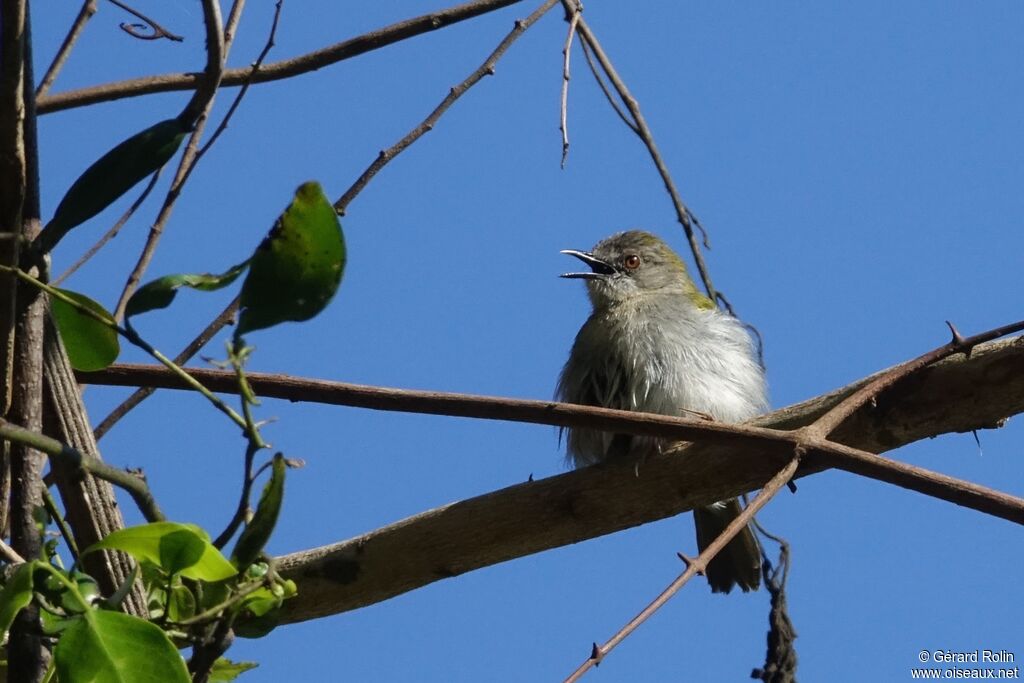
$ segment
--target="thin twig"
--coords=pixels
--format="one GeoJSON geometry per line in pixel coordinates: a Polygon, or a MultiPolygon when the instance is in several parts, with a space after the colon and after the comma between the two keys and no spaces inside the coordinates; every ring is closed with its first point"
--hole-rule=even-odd
{"type": "Polygon", "coordinates": [[[69,31],[36,90],[35,95],[37,99],[45,95],[55,80],[70,54],[71,50],[83,31],[88,21],[97,12],[97,0],[85,0],[69,31]]]}
{"type": "Polygon", "coordinates": [[[569,142],[567,124],[568,93],[570,76],[570,64],[571,46],[575,35],[582,10],[582,6],[578,4],[576,8],[571,14],[571,18],[567,17],[569,24],[568,32],[563,50],[563,73],[560,104],[560,128],[562,139],[561,168],[565,168],[566,161],[569,149],[569,142]]]}
{"type": "Polygon", "coordinates": [[[344,215],[349,204],[365,187],[369,182],[385,165],[426,133],[430,131],[443,114],[469,89],[486,76],[493,75],[496,63],[514,42],[534,23],[550,10],[559,0],[544,0],[546,1],[525,19],[516,21],[513,28],[502,40],[480,66],[458,85],[452,88],[432,112],[417,126],[391,147],[380,152],[376,158],[345,193],[335,202],[334,207],[339,215],[344,215]]]}
{"type": "MultiPolygon", "coordinates": [[[[175,364],[181,365],[188,361],[224,327],[232,322],[239,308],[240,299],[236,296],[215,319],[188,344],[173,360],[175,364]]],[[[98,440],[129,412],[153,393],[156,389],[152,387],[143,387],[134,392],[106,416],[94,430],[94,437],[98,440]]]]}
{"type": "Polygon", "coordinates": [[[143,26],[136,24],[121,23],[120,26],[125,32],[134,37],[144,40],[155,40],[163,38],[176,42],[181,42],[185,39],[181,36],[170,32],[158,23],[150,18],[119,0],[108,0],[113,4],[133,15],[147,24],[143,26]],[[138,28],[150,28],[149,34],[139,32],[138,28]]]}
{"type": "Polygon", "coordinates": [[[829,436],[853,413],[887,389],[919,370],[953,354],[962,353],[969,355],[975,346],[1020,330],[1019,322],[995,328],[967,338],[962,337],[951,324],[947,323],[953,332],[953,339],[948,343],[900,365],[870,381],[825,414],[804,430],[814,435],[824,438],[829,436]]]}
{"type": "MultiPolygon", "coordinates": [[[[233,116],[252,83],[252,79],[258,73],[263,62],[270,51],[274,47],[276,34],[282,7],[284,0],[277,0],[271,27],[267,42],[251,68],[250,77],[242,86],[222,120],[209,139],[196,154],[195,162],[197,163],[226,129],[230,120],[233,116]]],[[[231,34],[226,30],[226,36],[231,34]]]]}
{"type": "Polygon", "coordinates": [[[610,105],[626,126],[630,128],[635,134],[640,135],[640,131],[636,125],[622,108],[619,102],[611,92],[605,82],[604,78],[595,62],[588,45],[585,41],[581,41],[580,44],[582,48],[591,72],[610,105]]]}
{"type": "Polygon", "coordinates": [[[74,263],[63,272],[52,284],[58,286],[86,263],[112,239],[117,236],[121,229],[146,199],[155,186],[163,169],[161,166],[152,176],[145,189],[140,195],[111,228],[74,263]]]}
{"type": "Polygon", "coordinates": [[[224,45],[231,45],[234,39],[246,2],[246,0],[235,0],[229,13],[228,19],[225,23],[223,34],[224,45]]]}
{"type": "MultiPolygon", "coordinates": [[[[475,0],[454,7],[405,20],[300,56],[267,65],[253,82],[261,83],[284,79],[316,70],[389,45],[515,4],[523,0],[475,0]]],[[[63,92],[43,98],[39,103],[39,113],[48,113],[96,103],[162,92],[189,90],[196,88],[201,78],[194,73],[181,73],[145,77],[63,92]]],[[[221,83],[222,87],[240,86],[247,82],[251,69],[246,67],[225,70],[221,83]]]]}
{"type": "Polygon", "coordinates": [[[564,683],[573,683],[590,669],[600,663],[604,657],[666,603],[693,577],[704,572],[708,564],[741,530],[745,528],[755,513],[759,510],[793,477],[800,463],[800,456],[798,452],[762,489],[754,499],[696,558],[686,561],[687,569],[646,607],[605,643],[600,646],[595,645],[590,656],[566,679],[564,683]]]}

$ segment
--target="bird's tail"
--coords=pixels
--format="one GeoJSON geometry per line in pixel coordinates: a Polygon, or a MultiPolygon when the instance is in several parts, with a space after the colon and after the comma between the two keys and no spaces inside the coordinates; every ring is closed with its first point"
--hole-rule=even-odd
{"type": "MultiPolygon", "coordinates": [[[[758,589],[760,585],[761,563],[761,555],[758,543],[749,524],[727,544],[707,565],[706,576],[713,592],[729,593],[736,584],[745,592],[758,589]]],[[[698,547],[701,552],[718,537],[728,524],[740,514],[741,508],[739,500],[735,498],[711,506],[694,509],[694,514],[698,547]]]]}

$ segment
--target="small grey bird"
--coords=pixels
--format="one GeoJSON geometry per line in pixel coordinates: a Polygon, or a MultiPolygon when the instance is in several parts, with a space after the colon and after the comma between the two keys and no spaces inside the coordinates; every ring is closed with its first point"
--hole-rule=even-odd
{"type": "MultiPolygon", "coordinates": [[[[724,422],[741,422],[765,410],[768,404],[764,374],[747,331],[737,319],[721,311],[696,288],[679,256],[664,241],[649,233],[635,230],[619,233],[599,242],[591,252],[563,250],[587,264],[591,271],[567,273],[561,277],[585,279],[593,311],[577,335],[558,382],[557,395],[564,402],[677,416],[693,410],[724,422]]],[[[708,564],[706,576],[714,592],[728,592],[737,584],[745,593],[760,586],[760,551],[750,527],[745,528],[708,564]]],[[[569,429],[567,454],[577,468],[623,454],[647,455],[660,449],[659,439],[583,429],[569,429]]],[[[734,499],[694,510],[698,547],[703,551],[741,511],[739,500],[734,499]]]]}

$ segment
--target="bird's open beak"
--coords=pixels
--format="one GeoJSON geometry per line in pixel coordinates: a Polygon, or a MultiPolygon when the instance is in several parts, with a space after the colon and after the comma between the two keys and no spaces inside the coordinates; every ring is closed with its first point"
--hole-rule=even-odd
{"type": "Polygon", "coordinates": [[[595,257],[591,253],[568,249],[560,251],[560,253],[574,256],[590,266],[592,272],[573,272],[561,274],[560,277],[564,278],[587,279],[600,279],[615,273],[614,267],[610,264],[602,260],[595,257]]]}

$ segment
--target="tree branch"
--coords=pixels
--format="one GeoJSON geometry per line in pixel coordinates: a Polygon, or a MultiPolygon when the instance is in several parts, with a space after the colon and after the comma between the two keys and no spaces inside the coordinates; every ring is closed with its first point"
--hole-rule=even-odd
{"type": "MultiPolygon", "coordinates": [[[[282,573],[300,582],[300,596],[285,604],[285,621],[298,621],[365,606],[443,578],[518,557],[628,528],[758,488],[788,460],[801,435],[773,430],[795,430],[814,421],[872,378],[737,426],[552,403],[373,388],[255,374],[248,376],[255,392],[263,396],[328,402],[372,408],[590,427],[600,424],[619,431],[703,440],[680,458],[672,454],[644,461],[635,477],[632,462],[617,462],[515,486],[417,515],[351,540],[281,558],[282,573]]],[[[958,355],[932,366],[879,396],[876,404],[863,406],[838,428],[833,438],[846,446],[815,441],[796,476],[806,476],[834,465],[1024,523],[1024,504],[1019,499],[855,449],[881,452],[942,433],[1000,426],[1008,416],[1024,411],[1024,342],[1013,339],[977,346],[970,358],[958,355]]],[[[98,373],[80,374],[80,380],[94,383],[175,385],[160,371],[124,365],[98,373]]],[[[231,373],[192,371],[206,386],[227,391],[231,373]]]]}
{"type": "MultiPolygon", "coordinates": [[[[55,325],[48,318],[45,331],[44,354],[44,433],[88,456],[102,460],[86,412],[79,387],[74,378],[73,371],[55,325]]],[[[52,461],[50,473],[60,493],[67,520],[80,547],[87,547],[107,536],[111,532],[124,528],[124,522],[113,489],[109,483],[95,477],[82,475],[81,469],[63,461],[52,461]]],[[[134,563],[128,555],[113,551],[89,553],[82,561],[86,569],[97,581],[106,595],[113,595],[133,574],[134,563]]],[[[141,583],[137,581],[121,604],[123,611],[138,616],[148,615],[147,599],[141,583]]]]}
{"type": "MultiPolygon", "coordinates": [[[[254,84],[284,79],[313,71],[350,58],[514,4],[522,0],[477,0],[467,3],[402,21],[300,56],[266,65],[252,80],[254,84]]],[[[69,91],[41,98],[38,102],[39,113],[44,114],[96,103],[161,92],[193,90],[204,80],[201,73],[182,73],[146,77],[69,91]]],[[[242,85],[249,81],[251,68],[225,69],[220,83],[221,87],[242,85]]]]}
{"type": "MultiPolygon", "coordinates": [[[[256,394],[263,397],[392,411],[514,421],[568,427],[603,428],[681,439],[715,439],[733,443],[738,438],[733,425],[545,401],[501,398],[443,392],[397,389],[265,373],[247,373],[247,379],[256,394]]],[[[887,427],[890,438],[865,442],[851,439],[851,431],[861,429],[866,416],[881,416],[888,421],[889,394],[903,406],[908,390],[919,385],[921,378],[880,396],[873,410],[862,409],[838,429],[833,440],[876,452],[888,450],[935,433],[999,426],[990,416],[1005,404],[1007,416],[1024,410],[1024,375],[1019,379],[1008,374],[1024,367],[1024,344],[1018,338],[977,346],[968,362],[957,357],[937,364],[921,373],[943,393],[941,402],[922,394],[906,414],[898,414],[887,427]],[[995,373],[1002,387],[998,395],[991,392],[991,376],[985,373],[995,373]],[[943,410],[950,404],[959,404],[958,416],[943,415],[943,410]]],[[[117,364],[96,372],[76,372],[77,379],[85,384],[155,388],[188,389],[185,383],[161,366],[145,364],[117,364]]],[[[828,394],[771,414],[783,422],[765,417],[753,419],[749,425],[791,430],[807,425],[863,385],[891,371],[887,370],[828,394]]],[[[186,367],[185,371],[213,391],[235,393],[238,388],[232,371],[186,367]]],[[[867,434],[882,433],[881,424],[870,424],[867,434]]],[[[778,441],[793,444],[797,437],[782,435],[778,441]]],[[[766,436],[760,432],[753,432],[755,440],[766,436]]]]}
{"type": "Polygon", "coordinates": [[[350,203],[385,165],[425,134],[430,131],[445,112],[467,91],[486,76],[493,74],[497,62],[515,41],[533,24],[552,8],[559,0],[547,0],[525,19],[516,21],[512,29],[489,55],[480,66],[455,87],[450,88],[448,93],[428,116],[417,126],[391,147],[380,152],[376,158],[350,187],[334,204],[335,209],[339,215],[344,215],[350,203]]]}
{"type": "MultiPolygon", "coordinates": [[[[3,2],[0,19],[3,29],[4,71],[17,73],[15,81],[21,89],[22,118],[8,119],[6,110],[0,114],[0,125],[10,124],[17,143],[14,150],[0,149],[0,156],[13,150],[25,173],[4,179],[5,183],[19,183],[20,187],[10,189],[12,193],[22,193],[24,203],[19,207],[21,235],[26,241],[34,239],[40,230],[39,161],[35,106],[32,86],[34,82],[31,22],[28,2],[3,2]],[[12,44],[17,52],[11,62],[6,61],[12,44]]],[[[43,323],[46,310],[46,300],[42,293],[19,282],[16,291],[14,342],[13,391],[9,416],[35,431],[42,428],[43,323]]],[[[42,534],[36,521],[36,511],[42,504],[44,455],[32,444],[12,442],[8,450],[10,458],[10,532],[12,549],[25,558],[34,558],[39,555],[42,545],[42,534]]],[[[10,628],[8,643],[8,675],[11,679],[31,683],[43,678],[50,657],[41,640],[38,609],[31,606],[19,612],[10,628]]]]}
{"type": "Polygon", "coordinates": [[[80,36],[89,20],[97,12],[97,0],[85,0],[69,31],[35,92],[37,100],[46,94],[64,65],[74,45],[80,36]]]}

